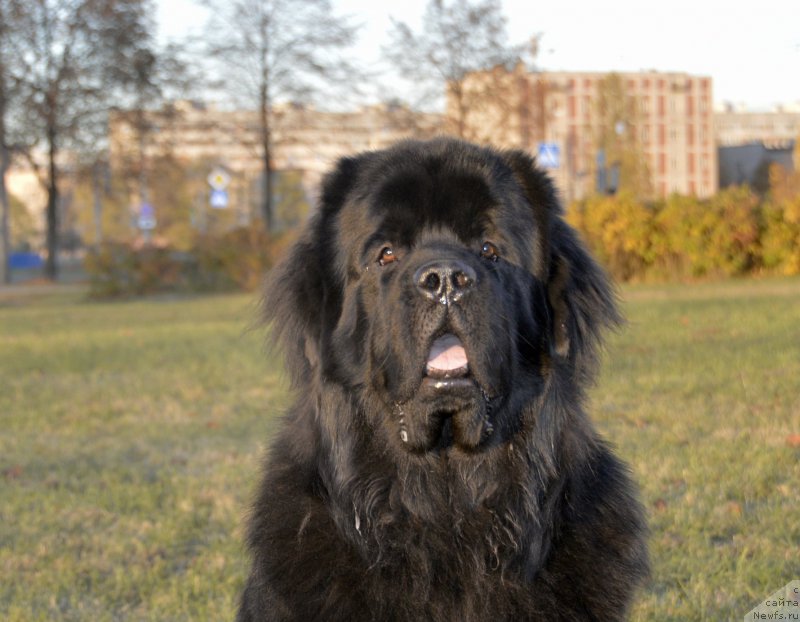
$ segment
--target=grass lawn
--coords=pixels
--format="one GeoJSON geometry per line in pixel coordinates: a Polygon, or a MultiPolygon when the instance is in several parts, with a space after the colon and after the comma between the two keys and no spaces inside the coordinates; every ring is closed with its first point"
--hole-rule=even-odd
{"type": "MultiPolygon", "coordinates": [[[[62,620],[231,620],[248,564],[242,545],[242,526],[264,447],[289,399],[279,363],[264,355],[261,332],[248,330],[256,314],[253,296],[228,296],[115,303],[86,302],[75,292],[50,296],[0,297],[0,619],[12,621],[62,620]]],[[[591,397],[593,418],[630,463],[641,486],[651,521],[654,574],[633,611],[633,620],[739,620],[764,597],[800,575],[800,452],[795,435],[800,435],[800,279],[682,286],[641,286],[623,290],[629,325],[611,340],[602,377],[591,397]]]]}

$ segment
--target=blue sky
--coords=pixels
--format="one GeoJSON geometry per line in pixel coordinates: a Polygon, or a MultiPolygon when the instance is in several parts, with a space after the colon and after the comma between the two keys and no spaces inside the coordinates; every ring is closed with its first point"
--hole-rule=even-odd
{"type": "MultiPolygon", "coordinates": [[[[686,0],[600,0],[596,1],[558,0],[539,2],[528,0],[503,0],[504,11],[507,17],[510,43],[526,42],[534,33],[543,33],[539,63],[544,70],[625,71],[650,70],[681,71],[713,77],[715,100],[744,104],[755,109],[763,109],[777,103],[800,102],[800,0],[762,0],[758,2],[686,0]]],[[[404,0],[400,2],[382,2],[378,0],[332,0],[336,13],[352,16],[354,21],[363,25],[355,52],[360,58],[377,63],[390,24],[389,16],[419,26],[427,0],[404,0]]],[[[188,32],[201,33],[207,13],[190,0],[157,0],[160,37],[166,39],[179,37],[188,32]]]]}

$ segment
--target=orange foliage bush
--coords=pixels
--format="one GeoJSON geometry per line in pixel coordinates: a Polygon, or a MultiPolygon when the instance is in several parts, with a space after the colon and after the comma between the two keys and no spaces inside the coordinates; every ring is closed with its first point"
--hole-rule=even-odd
{"type": "Polygon", "coordinates": [[[770,184],[772,191],[763,209],[764,227],[762,238],[762,248],[764,267],[788,275],[800,274],[800,173],[789,174],[779,166],[773,166],[770,171],[770,184]]]}
{"type": "Polygon", "coordinates": [[[169,249],[152,245],[138,248],[130,244],[111,242],[104,244],[97,250],[87,254],[84,265],[90,279],[90,296],[97,298],[111,298],[150,294],[173,290],[179,287],[182,281],[180,264],[169,249]]]}
{"type": "Polygon", "coordinates": [[[261,285],[264,275],[292,241],[294,234],[269,235],[259,223],[246,227],[240,227],[219,235],[199,235],[188,251],[180,251],[164,246],[147,245],[140,247],[130,244],[116,243],[104,244],[97,250],[88,254],[85,261],[85,267],[90,278],[90,295],[99,298],[123,297],[156,293],[167,291],[203,291],[256,290],[261,285]]]}
{"type": "Polygon", "coordinates": [[[652,261],[651,244],[652,212],[626,192],[616,196],[597,196],[572,205],[568,211],[567,220],[582,233],[591,250],[616,278],[623,280],[629,280],[643,274],[652,261]]]}
{"type": "Polygon", "coordinates": [[[762,200],[746,186],[726,188],[710,199],[673,195],[661,202],[644,203],[627,194],[594,197],[571,204],[566,214],[568,221],[577,228],[595,255],[617,280],[659,280],[733,276],[768,270],[789,274],[800,274],[800,176],[786,174],[786,179],[774,178],[768,198],[762,200]],[[796,188],[788,182],[796,179],[796,188]]]}

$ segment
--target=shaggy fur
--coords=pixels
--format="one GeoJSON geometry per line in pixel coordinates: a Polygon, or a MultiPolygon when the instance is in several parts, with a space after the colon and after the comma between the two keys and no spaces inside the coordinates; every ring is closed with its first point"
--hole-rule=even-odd
{"type": "Polygon", "coordinates": [[[499,152],[453,140],[439,139],[428,142],[403,142],[390,149],[343,159],[325,181],[319,209],[281,265],[274,269],[265,299],[267,316],[286,356],[297,399],[272,447],[249,523],[248,543],[254,561],[239,610],[239,621],[422,621],[623,620],[635,589],[647,574],[646,525],[627,469],[600,439],[582,410],[584,389],[593,379],[602,332],[620,321],[608,281],[564,221],[550,180],[520,151],[499,152]],[[456,335],[468,357],[468,376],[438,382],[425,370],[433,342],[444,334],[456,335]]]}

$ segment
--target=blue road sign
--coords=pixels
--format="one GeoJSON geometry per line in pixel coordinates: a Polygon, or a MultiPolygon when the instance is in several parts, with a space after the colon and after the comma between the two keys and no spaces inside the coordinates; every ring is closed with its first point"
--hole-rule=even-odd
{"type": "Polygon", "coordinates": [[[217,209],[224,209],[228,207],[229,200],[228,193],[226,190],[213,189],[210,194],[209,202],[211,207],[217,209]]]}
{"type": "Polygon", "coordinates": [[[156,227],[156,222],[154,208],[152,204],[146,203],[140,204],[138,219],[138,228],[144,231],[151,230],[156,227]]]}
{"type": "Polygon", "coordinates": [[[538,145],[537,161],[540,166],[549,169],[558,169],[560,165],[560,149],[557,143],[540,142],[538,145]]]}

